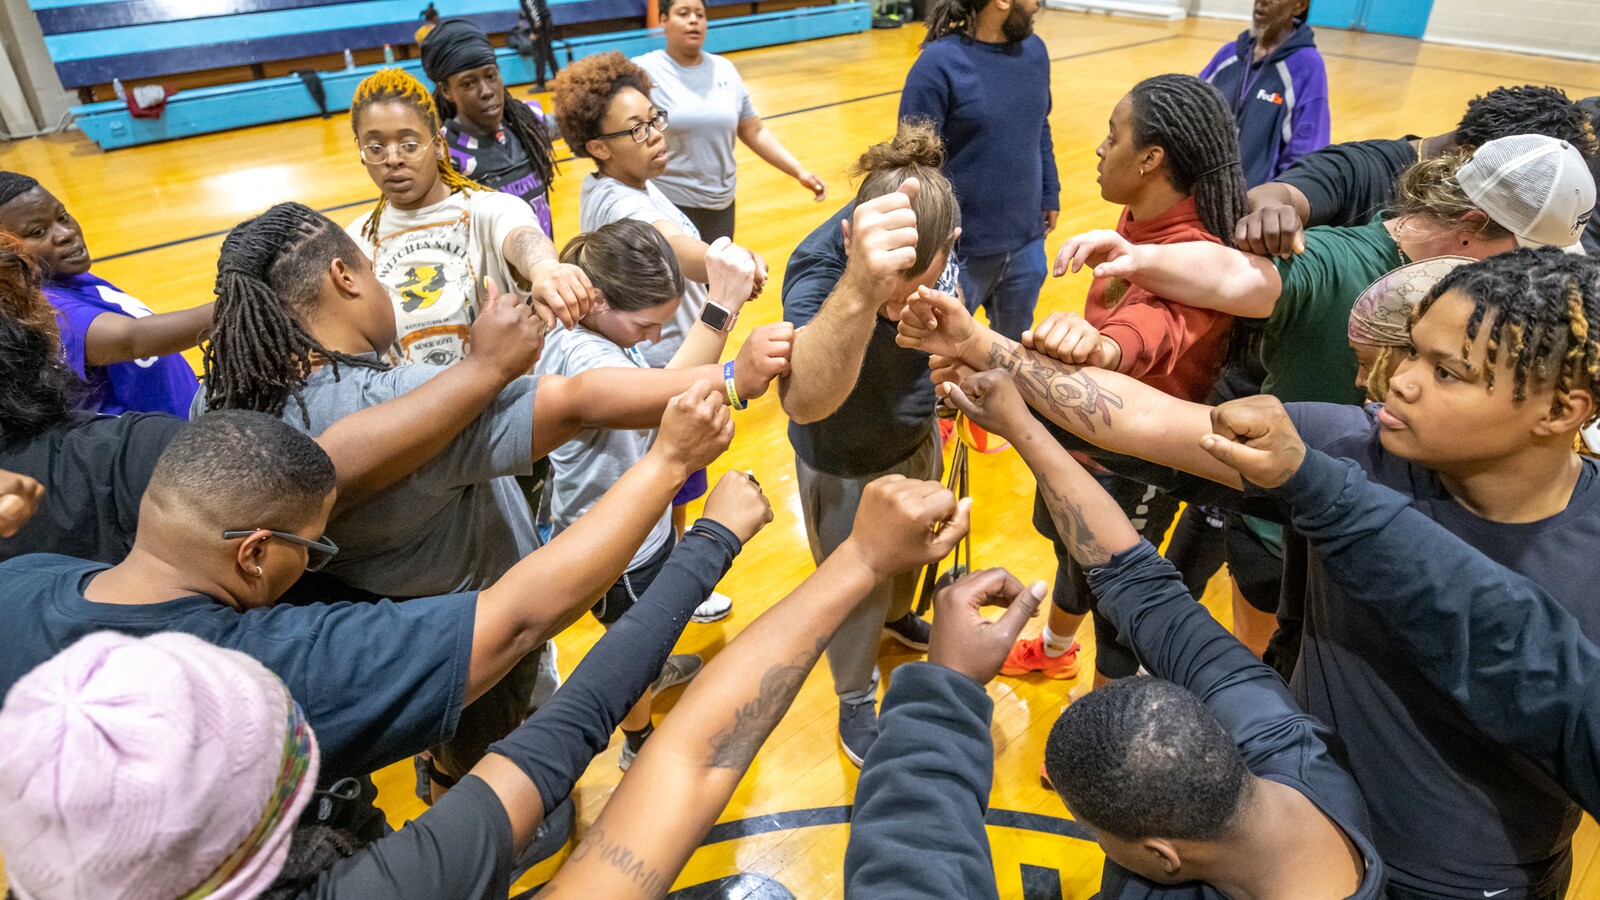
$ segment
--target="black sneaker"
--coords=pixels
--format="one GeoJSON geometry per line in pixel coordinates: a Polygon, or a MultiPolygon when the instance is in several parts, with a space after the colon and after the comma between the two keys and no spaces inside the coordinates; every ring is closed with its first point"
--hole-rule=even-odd
{"type": "Polygon", "coordinates": [[[856,766],[860,767],[866,755],[878,737],[879,733],[875,704],[870,702],[855,704],[841,702],[839,717],[839,735],[841,744],[845,754],[856,766]]]}
{"type": "Polygon", "coordinates": [[[928,649],[931,630],[929,623],[912,612],[908,612],[904,617],[885,624],[884,632],[911,650],[924,651],[928,649]]]}

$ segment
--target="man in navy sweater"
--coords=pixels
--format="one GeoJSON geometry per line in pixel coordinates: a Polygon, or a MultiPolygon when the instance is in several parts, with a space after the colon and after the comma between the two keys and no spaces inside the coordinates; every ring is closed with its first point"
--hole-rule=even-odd
{"type": "MultiPolygon", "coordinates": [[[[1103,609],[1156,678],[1126,679],[1095,691],[1068,708],[1053,730],[1045,754],[1050,774],[1076,819],[1091,831],[1108,855],[1100,895],[1107,900],[1240,897],[1377,898],[1385,872],[1370,838],[1365,806],[1355,782],[1334,758],[1332,731],[1296,707],[1283,681],[1191,599],[1177,570],[1139,536],[1115,502],[1033,417],[1009,375],[990,372],[973,376],[947,397],[976,423],[1012,441],[1032,470],[1073,555],[1087,569],[1103,609]]],[[[991,704],[981,685],[997,673],[1005,645],[1026,619],[1015,608],[993,624],[977,613],[980,599],[1006,601],[1023,593],[1014,578],[992,570],[969,578],[939,596],[928,662],[900,668],[884,702],[880,737],[866,761],[859,784],[846,863],[846,895],[881,897],[997,897],[982,824],[992,773],[991,704]]],[[[1044,586],[1037,585],[1019,606],[1035,609],[1044,586]]]]}
{"type": "Polygon", "coordinates": [[[1032,325],[1034,308],[1047,271],[1043,237],[1054,229],[1059,209],[1059,185],[1048,118],[1051,107],[1049,58],[1043,41],[1031,31],[1041,0],[937,0],[927,17],[928,35],[904,85],[898,116],[929,118],[941,134],[948,155],[945,171],[959,199],[966,230],[958,248],[961,288],[969,309],[985,308],[993,328],[1014,340],[1032,325]]]}

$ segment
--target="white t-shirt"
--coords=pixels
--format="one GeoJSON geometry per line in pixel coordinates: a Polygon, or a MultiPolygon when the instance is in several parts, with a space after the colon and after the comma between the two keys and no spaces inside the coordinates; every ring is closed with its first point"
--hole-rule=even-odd
{"type": "Polygon", "coordinates": [[[458,191],[437,204],[407,212],[386,204],[380,220],[376,247],[361,234],[372,213],[363,214],[345,230],[374,261],[377,277],[387,288],[396,308],[397,344],[390,355],[393,361],[449,365],[462,360],[468,351],[470,326],[485,295],[483,277],[492,277],[501,291],[524,295],[502,254],[503,242],[512,231],[522,226],[542,230],[534,210],[521,199],[506,193],[458,191]]]}
{"type": "MultiPolygon", "coordinates": [[[[646,454],[657,435],[654,429],[629,430],[600,428],[583,430],[579,435],[549,453],[550,472],[548,493],[554,532],[559,533],[588,511],[617,480],[646,454]]],[[[587,370],[603,368],[649,368],[636,349],[626,350],[604,337],[581,326],[574,329],[559,327],[548,335],[535,375],[551,374],[571,377],[587,370]]],[[[659,550],[671,533],[670,509],[665,511],[628,565],[629,571],[646,562],[659,550]]]]}
{"type": "MultiPolygon", "coordinates": [[[[587,233],[609,223],[631,218],[649,224],[664,220],[696,239],[701,238],[698,229],[652,182],[647,182],[645,191],[632,188],[615,179],[592,174],[584,179],[580,191],[580,230],[587,233]]],[[[663,325],[659,342],[642,342],[635,347],[652,367],[665,367],[679,348],[699,317],[708,299],[708,286],[686,278],[684,295],[673,318],[663,325]]]]}
{"type": "Polygon", "coordinates": [[[703,52],[700,64],[688,68],[679,64],[664,50],[656,50],[632,59],[653,79],[651,98],[656,107],[669,113],[669,127],[665,134],[669,149],[666,173],[655,180],[664,194],[678,205],[693,208],[725,210],[735,199],[736,175],[734,152],[737,124],[758,114],[733,63],[718,55],[703,52]]]}

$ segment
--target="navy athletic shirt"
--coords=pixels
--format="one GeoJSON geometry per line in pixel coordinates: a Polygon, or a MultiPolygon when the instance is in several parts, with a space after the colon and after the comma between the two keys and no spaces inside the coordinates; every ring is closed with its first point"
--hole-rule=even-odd
{"type": "Polygon", "coordinates": [[[1294,506],[1293,527],[1315,545],[1326,573],[1351,601],[1375,612],[1412,650],[1412,663],[1438,688],[1449,694],[1474,723],[1499,740],[1528,754],[1563,783],[1568,793],[1592,814],[1600,813],[1600,647],[1585,635],[1577,619],[1537,584],[1496,563],[1412,507],[1405,496],[1368,480],[1357,464],[1310,450],[1296,475],[1274,493],[1294,506]]]}
{"type": "MultiPolygon", "coordinates": [[[[898,669],[884,701],[879,738],[867,756],[858,785],[845,868],[846,898],[994,898],[997,891],[983,820],[992,779],[993,755],[989,726],[993,706],[982,686],[965,676],[931,663],[916,663],[898,669]]],[[[1297,709],[1283,681],[1191,599],[1178,571],[1148,542],[1142,542],[1087,573],[1105,613],[1154,675],[1169,679],[1200,697],[1234,737],[1250,772],[1301,792],[1339,827],[1359,850],[1366,869],[1354,899],[1375,900],[1382,895],[1385,868],[1370,840],[1366,810],[1354,779],[1332,756],[1337,740],[1326,726],[1297,709]]],[[[1168,887],[1148,881],[1107,860],[1100,897],[1104,900],[1226,900],[1220,892],[1198,881],[1168,887]]]]}
{"type": "MultiPolygon", "coordinates": [[[[1518,900],[1555,891],[1570,873],[1572,836],[1581,814],[1562,786],[1527,756],[1509,748],[1473,723],[1450,696],[1434,686],[1412,660],[1415,652],[1377,613],[1349,599],[1314,552],[1308,571],[1303,646],[1292,684],[1301,707],[1333,728],[1347,747],[1349,766],[1366,797],[1372,817],[1374,838],[1395,884],[1449,898],[1518,900]]],[[[1433,470],[1387,453],[1380,444],[1375,404],[1365,408],[1309,403],[1286,406],[1308,448],[1355,461],[1370,479],[1405,496],[1418,511],[1499,564],[1536,582],[1573,616],[1590,641],[1600,635],[1600,607],[1594,587],[1600,579],[1600,490],[1595,489],[1596,462],[1587,458],[1567,509],[1542,521],[1511,525],[1478,518],[1450,496],[1433,470]]],[[[1388,585],[1398,572],[1375,564],[1368,575],[1374,584],[1388,585]]],[[[1414,543],[1410,548],[1419,562],[1426,550],[1414,543]]]]}

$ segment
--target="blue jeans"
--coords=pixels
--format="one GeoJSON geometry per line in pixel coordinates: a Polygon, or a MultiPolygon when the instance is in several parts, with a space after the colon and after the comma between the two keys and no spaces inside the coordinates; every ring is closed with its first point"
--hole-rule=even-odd
{"type": "Polygon", "coordinates": [[[1022,332],[1032,327],[1034,311],[1047,270],[1043,237],[1013,251],[985,256],[960,256],[959,261],[959,279],[967,308],[975,313],[980,306],[986,310],[991,328],[1010,339],[1019,340],[1022,332]]]}

